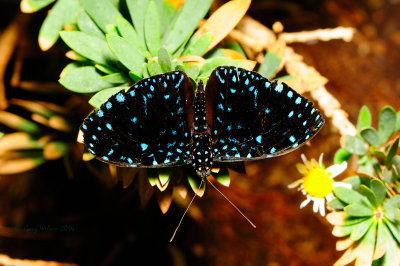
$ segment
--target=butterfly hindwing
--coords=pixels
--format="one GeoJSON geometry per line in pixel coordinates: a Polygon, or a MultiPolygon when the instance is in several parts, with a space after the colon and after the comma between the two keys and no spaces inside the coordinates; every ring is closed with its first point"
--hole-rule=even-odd
{"type": "Polygon", "coordinates": [[[133,86],[127,91],[121,91],[109,98],[99,109],[92,112],[85,120],[81,128],[84,134],[84,140],[88,147],[90,152],[103,161],[117,165],[135,167],[161,167],[187,164],[190,153],[190,126],[192,122],[192,110],[194,94],[193,86],[189,78],[182,71],[174,71],[144,79],[133,86]]]}
{"type": "Polygon", "coordinates": [[[236,161],[256,159],[277,156],[293,150],[310,138],[322,127],[323,120],[318,110],[313,108],[313,104],[285,84],[272,83],[255,72],[233,67],[217,67],[211,75],[206,87],[207,101],[207,111],[212,115],[208,115],[208,121],[211,127],[213,149],[216,161],[236,161]]]}

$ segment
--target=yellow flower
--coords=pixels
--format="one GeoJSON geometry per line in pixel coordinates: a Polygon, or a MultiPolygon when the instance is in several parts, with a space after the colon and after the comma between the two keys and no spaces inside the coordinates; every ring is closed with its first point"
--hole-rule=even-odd
{"type": "Polygon", "coordinates": [[[307,160],[306,156],[302,153],[301,157],[304,163],[305,164],[297,164],[296,166],[298,170],[303,176],[303,178],[297,180],[288,186],[290,188],[300,187],[298,189],[306,196],[306,200],[301,203],[300,208],[305,207],[309,202],[313,201],[313,212],[319,212],[323,217],[325,214],[325,200],[328,202],[335,198],[332,192],[334,187],[341,186],[351,189],[351,185],[343,182],[335,182],[334,178],[343,172],[344,172],[347,167],[347,162],[333,165],[325,169],[322,163],[323,154],[322,153],[319,159],[319,164],[315,159],[307,160]]]}

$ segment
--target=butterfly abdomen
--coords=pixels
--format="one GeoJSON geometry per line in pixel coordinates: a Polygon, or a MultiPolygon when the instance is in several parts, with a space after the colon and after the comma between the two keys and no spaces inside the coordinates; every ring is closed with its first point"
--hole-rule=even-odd
{"type": "Polygon", "coordinates": [[[198,86],[193,108],[194,118],[193,127],[191,133],[192,140],[191,141],[192,145],[191,146],[192,164],[195,169],[197,174],[203,178],[207,177],[210,174],[211,168],[213,162],[212,158],[213,158],[211,147],[210,130],[206,122],[206,106],[204,89],[202,81],[200,81],[198,86]]]}

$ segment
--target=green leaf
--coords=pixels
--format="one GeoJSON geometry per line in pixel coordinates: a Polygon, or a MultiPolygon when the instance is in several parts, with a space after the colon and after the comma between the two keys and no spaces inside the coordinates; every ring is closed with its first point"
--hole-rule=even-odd
{"type": "Polygon", "coordinates": [[[340,164],[345,161],[349,160],[352,154],[345,149],[343,148],[341,148],[337,150],[334,156],[334,164],[340,164]]]}
{"type": "Polygon", "coordinates": [[[203,65],[203,66],[200,71],[200,77],[209,77],[213,70],[217,67],[223,65],[225,65],[231,61],[231,59],[223,57],[216,57],[218,58],[213,58],[207,61],[207,63],[203,65]]]}
{"type": "Polygon", "coordinates": [[[59,36],[59,32],[63,29],[64,25],[72,24],[76,19],[76,15],[80,7],[79,0],[58,0],[52,8],[50,13],[48,14],[43,22],[39,32],[39,43],[42,50],[48,50],[57,40],[59,36]],[[66,9],[69,12],[65,12],[66,9]]]}
{"type": "Polygon", "coordinates": [[[170,2],[165,1],[161,0],[157,0],[156,2],[158,5],[159,10],[160,14],[161,32],[162,34],[165,33],[169,26],[176,12],[176,11],[170,2]]]}
{"type": "Polygon", "coordinates": [[[248,65],[249,64],[245,61],[247,60],[238,59],[240,60],[232,60],[229,58],[230,61],[227,63],[225,64],[228,66],[234,66],[238,68],[242,68],[247,69],[248,65]]]}
{"type": "Polygon", "coordinates": [[[361,130],[360,134],[364,140],[368,142],[371,145],[377,148],[379,148],[381,144],[380,139],[377,132],[374,128],[370,127],[369,127],[361,130]]]}
{"type": "Polygon", "coordinates": [[[370,181],[370,185],[369,185],[371,189],[375,195],[377,202],[378,205],[381,205],[384,200],[386,196],[386,190],[384,184],[379,180],[375,179],[370,181]]]}
{"type": "Polygon", "coordinates": [[[364,142],[361,138],[362,137],[347,135],[345,141],[345,149],[349,151],[351,153],[359,155],[363,155],[367,153],[368,152],[368,148],[364,142]]]}
{"type": "Polygon", "coordinates": [[[119,84],[128,83],[131,81],[127,76],[121,73],[114,73],[102,77],[104,81],[115,84],[119,84]]]}
{"type": "Polygon", "coordinates": [[[217,177],[216,178],[217,181],[221,184],[227,187],[230,185],[230,178],[229,174],[225,174],[227,175],[220,175],[217,177]]]}
{"type": "Polygon", "coordinates": [[[111,35],[120,36],[118,31],[115,25],[113,24],[107,24],[106,27],[106,33],[111,35]]]}
{"type": "Polygon", "coordinates": [[[149,0],[126,0],[126,2],[130,15],[132,21],[136,31],[140,37],[144,40],[144,30],[145,16],[145,12],[147,9],[147,5],[148,7],[149,0]]]}
{"type": "Polygon", "coordinates": [[[357,190],[360,188],[361,184],[362,184],[361,179],[359,176],[352,176],[347,178],[346,177],[345,182],[351,185],[352,187],[352,189],[357,190]]]}
{"type": "Polygon", "coordinates": [[[147,63],[143,63],[142,67],[143,79],[148,78],[149,76],[148,69],[148,65],[147,63]]]}
{"type": "Polygon", "coordinates": [[[399,224],[400,220],[400,210],[397,208],[385,208],[384,210],[384,214],[387,219],[394,223],[399,224]]]}
{"type": "Polygon", "coordinates": [[[211,43],[213,37],[211,33],[205,33],[207,34],[203,34],[200,38],[197,38],[194,34],[188,44],[186,49],[183,55],[196,55],[201,56],[204,54],[211,43]]]}
{"type": "Polygon", "coordinates": [[[397,138],[390,147],[385,160],[385,165],[389,166],[388,165],[392,164],[392,161],[397,152],[399,145],[399,138],[397,138]]]}
{"type": "Polygon", "coordinates": [[[118,70],[108,65],[100,64],[95,64],[96,69],[97,69],[105,74],[110,74],[117,73],[118,71],[118,70]]]}
{"type": "Polygon", "coordinates": [[[328,203],[328,206],[332,208],[332,209],[339,210],[343,210],[344,208],[347,204],[346,204],[338,199],[339,198],[336,198],[334,199],[328,203]]]}
{"type": "Polygon", "coordinates": [[[264,61],[263,61],[258,70],[259,74],[269,79],[273,77],[276,73],[280,64],[281,64],[282,58],[281,58],[273,52],[270,50],[268,50],[265,55],[264,61]]]}
{"type": "Polygon", "coordinates": [[[141,80],[142,78],[142,77],[131,71],[129,73],[130,78],[135,82],[137,82],[141,80]]]}
{"type": "Polygon", "coordinates": [[[185,68],[183,62],[179,60],[175,60],[177,61],[172,61],[172,69],[174,70],[185,71],[185,68]]]}
{"type": "Polygon", "coordinates": [[[227,49],[231,49],[236,51],[241,54],[244,58],[247,58],[247,56],[242,47],[238,42],[233,42],[229,43],[226,47],[227,49]]]}
{"type": "Polygon", "coordinates": [[[164,186],[169,182],[172,170],[172,168],[168,167],[166,168],[162,168],[158,169],[158,177],[160,182],[162,186],[164,186]]]}
{"type": "Polygon", "coordinates": [[[53,141],[46,144],[46,148],[45,149],[51,146],[54,150],[51,155],[52,158],[47,158],[48,160],[57,159],[61,157],[66,154],[69,150],[70,148],[70,144],[62,141],[53,141]],[[58,154],[53,154],[56,153],[58,154]]]}
{"type": "Polygon", "coordinates": [[[204,189],[205,185],[204,181],[201,186],[201,188],[200,186],[201,180],[199,180],[199,178],[191,176],[192,175],[187,175],[188,181],[190,186],[195,193],[199,195],[199,191],[200,192],[204,189]],[[199,188],[200,187],[200,190],[199,188]]]}
{"type": "Polygon", "coordinates": [[[230,177],[229,172],[227,167],[223,166],[222,165],[218,173],[212,172],[211,173],[214,178],[221,184],[227,187],[230,185],[230,177]]]}
{"type": "Polygon", "coordinates": [[[165,47],[169,52],[174,53],[188,38],[191,34],[196,28],[200,22],[206,15],[212,3],[212,0],[187,0],[184,4],[175,21],[168,36],[165,40],[165,47]]]}
{"type": "Polygon", "coordinates": [[[400,130],[400,111],[398,111],[396,115],[396,131],[400,130]]]}
{"type": "Polygon", "coordinates": [[[89,15],[101,30],[105,33],[107,32],[107,25],[111,24],[111,25],[115,24],[115,18],[122,15],[112,3],[108,0],[80,0],[84,8],[89,15]]]}
{"type": "Polygon", "coordinates": [[[378,126],[378,134],[382,143],[386,142],[389,138],[395,131],[396,127],[396,113],[392,107],[388,106],[385,106],[381,111],[379,115],[378,126]]]}
{"type": "Polygon", "coordinates": [[[366,173],[372,176],[375,174],[374,171],[374,163],[371,159],[367,159],[362,165],[359,161],[359,166],[358,171],[364,173],[366,173]]]}
{"type": "Polygon", "coordinates": [[[370,111],[368,107],[364,105],[361,109],[358,117],[357,128],[358,131],[360,131],[364,128],[369,127],[371,126],[372,120],[370,111]]]}
{"type": "Polygon", "coordinates": [[[148,168],[147,170],[147,174],[148,180],[151,186],[155,186],[156,184],[156,179],[158,179],[158,173],[157,169],[148,168]]]}
{"type": "Polygon", "coordinates": [[[154,1],[150,1],[147,7],[145,18],[144,28],[145,30],[145,35],[146,45],[152,56],[157,56],[157,54],[160,48],[161,44],[160,22],[160,18],[159,13],[157,6],[154,1]]]}
{"type": "Polygon", "coordinates": [[[158,59],[159,65],[160,65],[163,72],[167,72],[172,70],[171,63],[171,58],[168,52],[165,48],[160,48],[158,52],[158,59]]]}
{"type": "Polygon", "coordinates": [[[130,88],[126,86],[127,87],[115,87],[102,90],[98,92],[89,100],[89,104],[98,109],[99,109],[102,104],[107,101],[110,97],[114,95],[120,91],[123,90],[127,91],[130,88]]]}
{"type": "Polygon", "coordinates": [[[361,239],[365,234],[371,226],[373,223],[373,218],[368,219],[358,224],[352,231],[350,236],[353,241],[357,241],[361,239]]]}
{"type": "Polygon", "coordinates": [[[0,123],[4,126],[20,131],[28,133],[31,135],[35,135],[40,133],[41,129],[36,123],[9,112],[3,111],[0,110],[0,123]]]}
{"type": "Polygon", "coordinates": [[[360,194],[361,194],[366,197],[374,208],[377,208],[379,204],[378,205],[377,199],[374,193],[371,189],[364,185],[361,185],[360,194]]]}
{"type": "Polygon", "coordinates": [[[385,202],[384,207],[385,208],[396,208],[400,209],[400,195],[396,195],[392,197],[385,202]]]}
{"type": "Polygon", "coordinates": [[[159,75],[157,74],[161,74],[164,72],[161,70],[161,66],[154,60],[152,60],[148,62],[148,64],[147,69],[150,76],[159,75]]]}
{"type": "Polygon", "coordinates": [[[400,258],[398,248],[398,244],[397,244],[395,239],[391,233],[387,226],[385,226],[385,228],[388,232],[387,233],[387,239],[385,243],[387,244],[385,257],[384,255],[383,259],[382,266],[389,266],[400,265],[400,258]]]}
{"type": "Polygon", "coordinates": [[[131,43],[140,51],[144,54],[146,50],[145,44],[143,40],[137,33],[133,27],[125,18],[121,17],[117,17],[116,20],[116,25],[118,29],[118,31],[122,37],[131,43]]]}
{"type": "MultiPolygon", "coordinates": [[[[389,183],[392,182],[391,175],[390,175],[388,170],[385,166],[383,169],[383,173],[381,170],[380,172],[378,171],[376,172],[381,173],[383,174],[383,178],[385,182],[389,183]]],[[[375,168],[377,169],[381,169],[377,167],[381,167],[379,165],[375,168]]]]}
{"type": "Polygon", "coordinates": [[[131,70],[138,75],[142,75],[142,65],[145,59],[141,52],[134,47],[124,38],[112,35],[107,35],[106,39],[110,49],[123,65],[127,67],[130,71],[131,70]]]}
{"type": "Polygon", "coordinates": [[[373,152],[374,152],[376,156],[380,157],[380,158],[385,160],[386,156],[385,153],[382,152],[378,150],[374,150],[373,152]]]}
{"type": "Polygon", "coordinates": [[[295,78],[291,75],[283,75],[285,76],[281,76],[273,79],[270,81],[278,81],[276,82],[281,83],[287,80],[292,80],[295,78]]]}
{"type": "Polygon", "coordinates": [[[80,30],[81,31],[86,33],[97,37],[101,39],[105,39],[105,35],[103,33],[97,26],[85,11],[86,10],[81,10],[81,11],[78,15],[77,20],[78,26],[80,30]]]}
{"type": "Polygon", "coordinates": [[[377,223],[376,246],[374,251],[382,249],[383,246],[387,245],[386,242],[389,241],[389,234],[390,234],[387,227],[386,226],[383,222],[382,220],[377,223]]]}
{"type": "Polygon", "coordinates": [[[196,65],[191,66],[188,70],[187,68],[186,73],[191,79],[196,80],[197,76],[198,77],[200,70],[198,66],[196,65]]]}
{"type": "Polygon", "coordinates": [[[63,70],[61,72],[60,76],[64,75],[66,72],[67,74],[67,72],[80,67],[84,66],[85,65],[79,62],[73,62],[68,64],[63,68],[63,70]]]}
{"type": "Polygon", "coordinates": [[[364,217],[348,216],[346,214],[345,221],[345,225],[353,225],[358,224],[369,219],[371,218],[369,217],[365,217],[364,215],[364,217]]]}
{"type": "Polygon", "coordinates": [[[352,203],[344,208],[345,212],[350,216],[362,217],[365,216],[371,216],[374,214],[373,209],[362,204],[354,203],[352,203]]]}
{"type": "Polygon", "coordinates": [[[363,196],[357,192],[353,190],[343,187],[335,187],[333,190],[334,193],[336,197],[337,197],[342,201],[348,204],[356,203],[359,204],[365,204],[363,205],[368,206],[370,205],[367,199],[363,196]]]}
{"type": "Polygon", "coordinates": [[[30,12],[35,12],[49,5],[55,1],[56,0],[25,0],[27,5],[30,7],[28,8],[30,12]]]}
{"type": "Polygon", "coordinates": [[[393,161],[392,159],[393,166],[399,175],[400,171],[400,157],[399,155],[395,155],[397,156],[394,156],[393,161]]]}
{"type": "MultiPolygon", "coordinates": [[[[347,236],[351,234],[355,229],[356,228],[359,226],[359,223],[355,223],[357,224],[354,224],[342,226],[338,227],[340,228],[341,237],[347,236]]],[[[367,221],[366,219],[365,221],[367,221]]]]}
{"type": "Polygon", "coordinates": [[[105,64],[109,64],[116,60],[112,54],[105,41],[96,37],[83,32],[77,31],[63,31],[59,33],[61,37],[68,46],[78,53],[87,58],[97,63],[105,64]]]}
{"type": "MultiPolygon", "coordinates": [[[[372,250],[371,251],[374,249],[376,240],[376,235],[378,223],[375,221],[373,221],[372,225],[371,225],[366,233],[362,239],[362,244],[367,246],[371,247],[372,250]]],[[[370,255],[372,256],[372,252],[370,255]]]]}
{"type": "Polygon", "coordinates": [[[112,87],[112,84],[107,82],[103,80],[101,75],[96,71],[95,67],[91,66],[84,66],[86,67],[81,67],[67,72],[63,75],[59,81],[63,86],[72,91],[80,93],[91,93],[99,91],[106,88],[112,87]]]}
{"type": "Polygon", "coordinates": [[[393,237],[395,238],[398,243],[400,243],[400,228],[399,224],[396,224],[388,220],[384,220],[384,222],[387,226],[391,232],[393,237]]]}

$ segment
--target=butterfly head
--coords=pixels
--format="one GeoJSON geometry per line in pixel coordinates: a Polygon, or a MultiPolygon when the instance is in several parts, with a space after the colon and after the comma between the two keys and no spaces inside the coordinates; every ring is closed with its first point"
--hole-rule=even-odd
{"type": "Polygon", "coordinates": [[[202,80],[199,80],[198,84],[197,85],[197,93],[204,93],[204,85],[202,80]]]}

